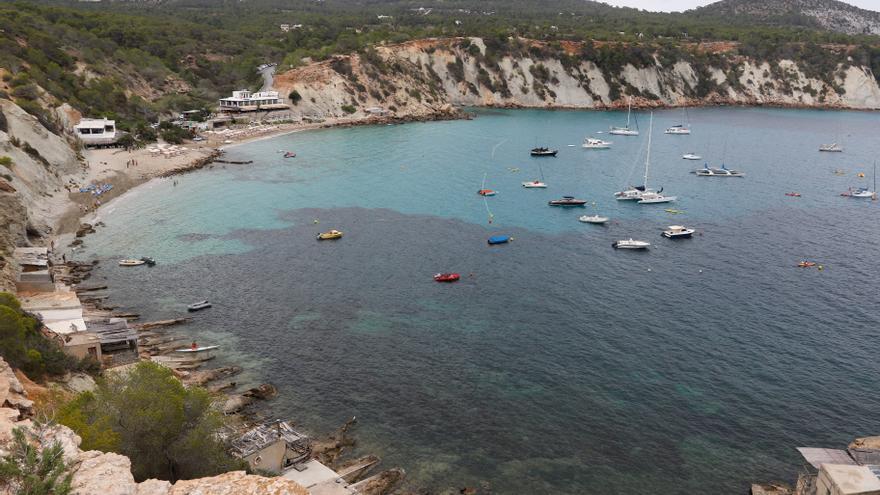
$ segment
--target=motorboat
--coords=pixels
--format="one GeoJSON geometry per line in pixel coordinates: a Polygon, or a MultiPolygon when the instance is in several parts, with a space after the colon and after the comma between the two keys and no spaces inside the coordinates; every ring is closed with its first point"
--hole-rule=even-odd
{"type": "Polygon", "coordinates": [[[486,241],[490,245],[505,244],[512,240],[511,236],[501,235],[496,236],[492,236],[486,241]]]}
{"type": "Polygon", "coordinates": [[[565,196],[561,199],[558,199],[549,201],[548,204],[550,206],[559,206],[563,207],[582,206],[586,205],[586,200],[577,199],[571,196],[565,196]]]}
{"type": "Polygon", "coordinates": [[[819,151],[822,152],[841,152],[843,151],[842,147],[838,144],[837,143],[834,143],[830,144],[824,144],[819,147],[819,151]]]}
{"type": "Polygon", "coordinates": [[[674,202],[677,198],[677,196],[666,196],[658,192],[649,192],[642,195],[637,202],[639,204],[657,204],[674,202]]]}
{"type": "Polygon", "coordinates": [[[130,267],[136,266],[140,266],[146,264],[145,260],[139,259],[124,259],[119,261],[119,266],[130,267]]]}
{"type": "Polygon", "coordinates": [[[596,214],[594,215],[584,215],[579,217],[579,221],[584,223],[597,224],[603,224],[607,223],[610,219],[609,217],[606,217],[596,214]]]}
{"type": "Polygon", "coordinates": [[[691,130],[687,127],[683,125],[676,125],[671,127],[670,127],[665,130],[665,134],[676,135],[691,135],[691,130]]]}
{"type": "Polygon", "coordinates": [[[535,147],[530,152],[531,156],[536,157],[550,157],[550,156],[554,157],[558,154],[558,150],[553,150],[546,147],[535,147]]]}
{"type": "Polygon", "coordinates": [[[655,192],[651,189],[649,189],[644,186],[630,186],[630,188],[626,190],[614,193],[614,195],[617,200],[637,200],[641,199],[642,195],[655,192]]]}
{"type": "Polygon", "coordinates": [[[208,300],[204,300],[188,305],[187,307],[188,311],[193,312],[205,309],[212,307],[212,305],[208,300]]]}
{"type": "Polygon", "coordinates": [[[547,184],[543,182],[538,180],[523,182],[522,185],[525,188],[547,188],[547,184]]]}
{"type": "Polygon", "coordinates": [[[672,239],[691,238],[696,229],[689,228],[679,225],[668,226],[662,233],[663,236],[672,239]]]}
{"type": "Polygon", "coordinates": [[[631,238],[624,240],[619,240],[612,243],[612,247],[616,249],[626,249],[643,250],[648,248],[651,244],[647,241],[635,240],[631,238]]]}
{"type": "Polygon", "coordinates": [[[611,127],[609,133],[613,135],[630,136],[638,136],[640,132],[636,129],[632,129],[630,125],[631,119],[631,102],[629,102],[628,106],[627,121],[625,126],[611,127]]]}
{"type": "Polygon", "coordinates": [[[438,273],[433,276],[435,281],[440,282],[454,282],[460,280],[460,274],[456,273],[438,273]]]}
{"type": "Polygon", "coordinates": [[[585,139],[582,147],[586,149],[610,149],[612,142],[594,138],[590,137],[585,139]]]}
{"type": "Polygon", "coordinates": [[[479,191],[478,189],[478,194],[482,196],[495,196],[498,192],[490,189],[480,189],[479,191]]]}
{"type": "Polygon", "coordinates": [[[692,172],[698,176],[705,177],[744,177],[744,173],[740,171],[729,169],[728,170],[724,164],[721,168],[711,168],[705,163],[704,168],[696,170],[692,172]]]}
{"type": "Polygon", "coordinates": [[[683,159],[688,160],[701,160],[702,158],[701,156],[694,153],[687,153],[682,156],[683,159]]]}
{"type": "Polygon", "coordinates": [[[329,231],[320,233],[316,236],[318,240],[329,240],[338,239],[343,236],[343,232],[334,229],[329,231]]]}

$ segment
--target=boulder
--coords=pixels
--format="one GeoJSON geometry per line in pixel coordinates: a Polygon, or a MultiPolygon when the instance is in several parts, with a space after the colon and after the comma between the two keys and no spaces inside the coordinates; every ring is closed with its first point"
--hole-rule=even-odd
{"type": "Polygon", "coordinates": [[[166,495],[309,495],[308,491],[293,481],[278,477],[269,478],[253,475],[248,475],[243,471],[235,471],[213,477],[190,480],[178,481],[166,495]]]}
{"type": "Polygon", "coordinates": [[[80,454],[77,467],[72,477],[71,490],[72,495],[137,495],[137,486],[131,473],[131,463],[127,457],[113,453],[104,453],[97,451],[89,451],[80,454]]]}
{"type": "Polygon", "coordinates": [[[162,480],[150,479],[138,484],[136,491],[136,495],[167,495],[171,487],[171,483],[167,481],[162,480]]]}
{"type": "Polygon", "coordinates": [[[860,438],[855,439],[847,448],[854,449],[880,449],[880,436],[873,436],[860,438]]]}
{"type": "Polygon", "coordinates": [[[277,395],[277,388],[270,384],[263,384],[258,387],[252,388],[243,393],[244,396],[262,400],[267,400],[272,398],[277,395]]]}
{"type": "Polygon", "coordinates": [[[223,413],[228,415],[237,413],[249,405],[253,403],[256,399],[242,395],[236,395],[228,398],[223,406],[223,413]]]}

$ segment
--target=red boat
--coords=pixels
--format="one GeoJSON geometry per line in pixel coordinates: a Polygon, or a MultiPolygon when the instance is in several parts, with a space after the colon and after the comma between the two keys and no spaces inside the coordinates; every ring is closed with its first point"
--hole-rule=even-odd
{"type": "Polygon", "coordinates": [[[797,192],[789,192],[784,194],[787,196],[794,197],[801,197],[801,194],[797,192]]]}
{"type": "Polygon", "coordinates": [[[284,158],[292,158],[296,157],[296,153],[294,152],[289,151],[284,154],[284,158]]]}
{"type": "Polygon", "coordinates": [[[497,194],[497,192],[493,190],[489,189],[480,189],[478,192],[479,195],[484,196],[493,196],[497,194]]]}
{"type": "Polygon", "coordinates": [[[434,280],[438,282],[454,282],[460,280],[460,274],[456,273],[439,273],[434,275],[434,280]]]}

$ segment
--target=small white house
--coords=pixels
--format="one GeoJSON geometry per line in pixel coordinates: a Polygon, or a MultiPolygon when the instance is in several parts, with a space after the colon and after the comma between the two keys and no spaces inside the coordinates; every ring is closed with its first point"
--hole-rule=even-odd
{"type": "Polygon", "coordinates": [[[280,97],[278,91],[254,92],[255,93],[245,90],[234,91],[232,97],[223,98],[219,100],[221,111],[234,112],[242,112],[262,110],[286,109],[288,107],[280,97]]]}
{"type": "Polygon", "coordinates": [[[103,118],[99,119],[83,118],[74,128],[75,132],[78,138],[87,146],[102,146],[115,144],[118,140],[118,133],[115,125],[115,121],[103,118]]]}

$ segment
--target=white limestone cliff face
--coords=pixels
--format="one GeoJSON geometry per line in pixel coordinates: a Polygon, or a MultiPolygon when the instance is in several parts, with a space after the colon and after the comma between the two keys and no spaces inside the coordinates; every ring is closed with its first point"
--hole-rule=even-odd
{"type": "MultiPolygon", "coordinates": [[[[246,474],[242,471],[231,472],[212,477],[181,481],[174,484],[159,480],[148,480],[137,484],[133,478],[129,458],[118,454],[79,450],[81,439],[70,429],[62,425],[45,426],[37,425],[29,418],[33,404],[27,399],[24,388],[7,363],[0,357],[0,398],[4,399],[0,405],[0,456],[6,455],[13,429],[26,428],[39,433],[37,441],[45,448],[57,442],[62,446],[65,460],[70,467],[72,474],[72,494],[77,495],[309,495],[308,491],[295,482],[278,477],[270,478],[246,474]]],[[[10,487],[0,483],[0,495],[11,494],[10,487]]]]}
{"type": "Polygon", "coordinates": [[[796,61],[783,60],[770,64],[730,55],[726,67],[698,67],[683,59],[664,67],[659,60],[642,68],[627,64],[618,71],[604,71],[591,60],[581,60],[577,65],[566,67],[561,60],[550,58],[539,59],[530,54],[503,57],[487,64],[483,39],[470,38],[470,50],[462,49],[462,39],[430,39],[379,47],[376,51],[378,57],[355,54],[294,69],[276,76],[276,88],[285,96],[296,90],[303,98],[291,107],[298,115],[318,117],[338,117],[348,115],[341,107],[349,105],[357,110],[351,117],[366,117],[370,107],[381,107],[398,116],[423,116],[432,114],[451,105],[468,106],[580,108],[620,108],[629,102],[642,107],[719,105],[755,105],[863,109],[880,109],[880,87],[869,68],[844,65],[829,81],[808,77],[796,61]],[[701,83],[710,87],[710,91],[697,91],[701,83]],[[546,77],[536,78],[543,70],[546,77]]]}

